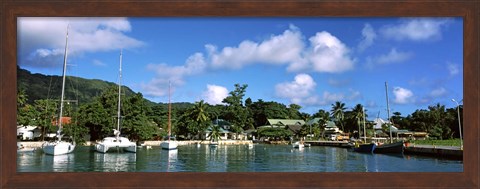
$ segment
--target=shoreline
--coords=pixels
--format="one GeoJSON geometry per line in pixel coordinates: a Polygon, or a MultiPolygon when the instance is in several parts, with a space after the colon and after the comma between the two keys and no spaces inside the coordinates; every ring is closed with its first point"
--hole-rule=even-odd
{"type": "MultiPolygon", "coordinates": [[[[217,142],[220,145],[242,145],[253,144],[253,140],[222,140],[217,142]]],[[[47,142],[45,141],[20,141],[16,144],[21,144],[25,147],[30,148],[41,148],[43,143],[47,142]]],[[[189,141],[177,141],[178,145],[191,145],[199,143],[202,144],[208,144],[212,143],[209,141],[203,140],[193,140],[189,141]]],[[[140,146],[160,146],[160,143],[164,141],[142,141],[140,146]]],[[[94,146],[96,142],[94,141],[88,141],[83,144],[78,146],[94,146]]]]}
{"type": "MultiPolygon", "coordinates": [[[[458,147],[439,146],[427,145],[411,145],[405,147],[404,152],[405,155],[414,155],[427,156],[441,158],[458,159],[463,160],[463,150],[458,147]]],[[[348,147],[346,142],[330,141],[306,141],[306,143],[309,143],[313,146],[324,146],[346,148],[348,147]]],[[[251,140],[223,140],[218,142],[219,145],[247,145],[255,143],[251,140]]],[[[44,142],[40,141],[25,141],[21,142],[17,142],[17,144],[21,144],[27,148],[41,148],[44,142]]],[[[191,145],[202,144],[207,145],[211,143],[210,141],[200,140],[193,140],[189,141],[177,141],[179,146],[186,145],[191,145]]],[[[150,146],[160,146],[161,141],[144,141],[137,147],[150,146]]],[[[272,143],[264,142],[264,144],[277,145],[283,144],[284,146],[289,144],[285,142],[274,142],[272,143]]],[[[88,141],[85,143],[80,146],[94,146],[96,142],[92,141],[88,141]]]]}

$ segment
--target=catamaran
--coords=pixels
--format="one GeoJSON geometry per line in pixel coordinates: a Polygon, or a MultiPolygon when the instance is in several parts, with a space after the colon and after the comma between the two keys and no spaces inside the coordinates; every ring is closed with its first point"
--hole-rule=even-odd
{"type": "Polygon", "coordinates": [[[113,129],[115,137],[107,137],[97,144],[95,146],[96,151],[103,153],[114,150],[119,151],[124,151],[136,153],[136,149],[137,149],[136,143],[130,141],[128,138],[120,136],[121,132],[120,131],[120,126],[121,112],[120,114],[121,106],[121,83],[122,73],[121,75],[122,69],[122,50],[120,53],[120,61],[118,89],[118,99],[117,120],[117,128],[113,129]]]}
{"type": "Polygon", "coordinates": [[[60,103],[60,109],[58,121],[57,140],[52,142],[47,142],[42,145],[42,149],[45,154],[54,155],[60,155],[70,153],[75,149],[75,144],[74,140],[73,142],[62,141],[63,134],[62,133],[62,118],[63,112],[64,94],[65,90],[66,70],[67,61],[68,49],[68,29],[69,27],[67,25],[66,40],[65,50],[64,57],[62,83],[62,87],[60,103]]]}

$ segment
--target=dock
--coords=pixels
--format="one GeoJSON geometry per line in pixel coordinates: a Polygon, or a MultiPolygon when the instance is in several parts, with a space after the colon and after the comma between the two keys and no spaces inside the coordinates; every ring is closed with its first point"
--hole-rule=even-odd
{"type": "Polygon", "coordinates": [[[459,159],[463,159],[463,151],[460,147],[454,146],[444,146],[424,145],[412,145],[414,146],[409,146],[404,148],[404,154],[419,155],[447,158],[459,159]]]}

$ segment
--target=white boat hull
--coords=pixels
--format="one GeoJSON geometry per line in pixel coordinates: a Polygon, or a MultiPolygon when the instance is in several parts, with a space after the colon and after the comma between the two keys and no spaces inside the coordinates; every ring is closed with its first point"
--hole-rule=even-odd
{"type": "Polygon", "coordinates": [[[177,149],[178,145],[179,144],[175,141],[165,141],[160,144],[160,145],[162,149],[170,150],[177,149]]]}
{"type": "Polygon", "coordinates": [[[299,142],[295,142],[293,145],[294,148],[300,148],[298,149],[304,148],[304,144],[302,144],[299,142]]]}
{"type": "Polygon", "coordinates": [[[45,154],[52,155],[59,155],[71,153],[75,148],[75,144],[63,141],[57,141],[55,142],[48,142],[43,144],[42,146],[42,150],[43,150],[45,154]]]}
{"type": "Polygon", "coordinates": [[[127,138],[123,137],[120,137],[118,141],[115,137],[107,137],[99,143],[95,145],[95,149],[97,152],[106,153],[110,151],[123,151],[136,153],[137,147],[135,143],[134,142],[130,142],[127,138]]]}

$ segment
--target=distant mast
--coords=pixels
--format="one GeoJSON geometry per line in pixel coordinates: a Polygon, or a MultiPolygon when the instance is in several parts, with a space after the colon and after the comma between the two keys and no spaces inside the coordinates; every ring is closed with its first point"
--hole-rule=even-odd
{"type": "Polygon", "coordinates": [[[385,83],[386,98],[387,106],[387,119],[389,122],[389,126],[390,139],[390,143],[392,143],[393,142],[392,137],[392,128],[391,130],[392,125],[390,125],[392,122],[390,120],[390,112],[389,105],[388,90],[388,86],[386,81],[385,83]]]}
{"type": "Polygon", "coordinates": [[[62,140],[61,139],[61,135],[60,134],[62,130],[62,121],[63,113],[64,95],[65,85],[66,75],[66,71],[68,52],[68,35],[69,25],[67,26],[66,37],[66,41],[64,57],[63,73],[62,80],[62,87],[60,103],[60,109],[58,122],[58,126],[59,128],[57,132],[58,141],[62,140]]]}
{"type": "Polygon", "coordinates": [[[367,138],[366,129],[365,121],[366,123],[365,112],[364,108],[362,105],[363,120],[364,134],[364,143],[366,143],[366,136],[367,138]]]}
{"type": "Polygon", "coordinates": [[[168,106],[168,113],[169,111],[168,116],[168,141],[170,141],[171,131],[171,100],[170,102],[171,98],[170,100],[171,96],[170,98],[171,92],[171,83],[169,80],[169,91],[168,106]]]}
{"type": "Polygon", "coordinates": [[[123,50],[121,50],[120,54],[119,73],[118,90],[118,101],[117,118],[117,129],[119,133],[120,131],[120,127],[121,111],[120,113],[121,107],[121,89],[122,71],[122,58],[123,50]]]}

